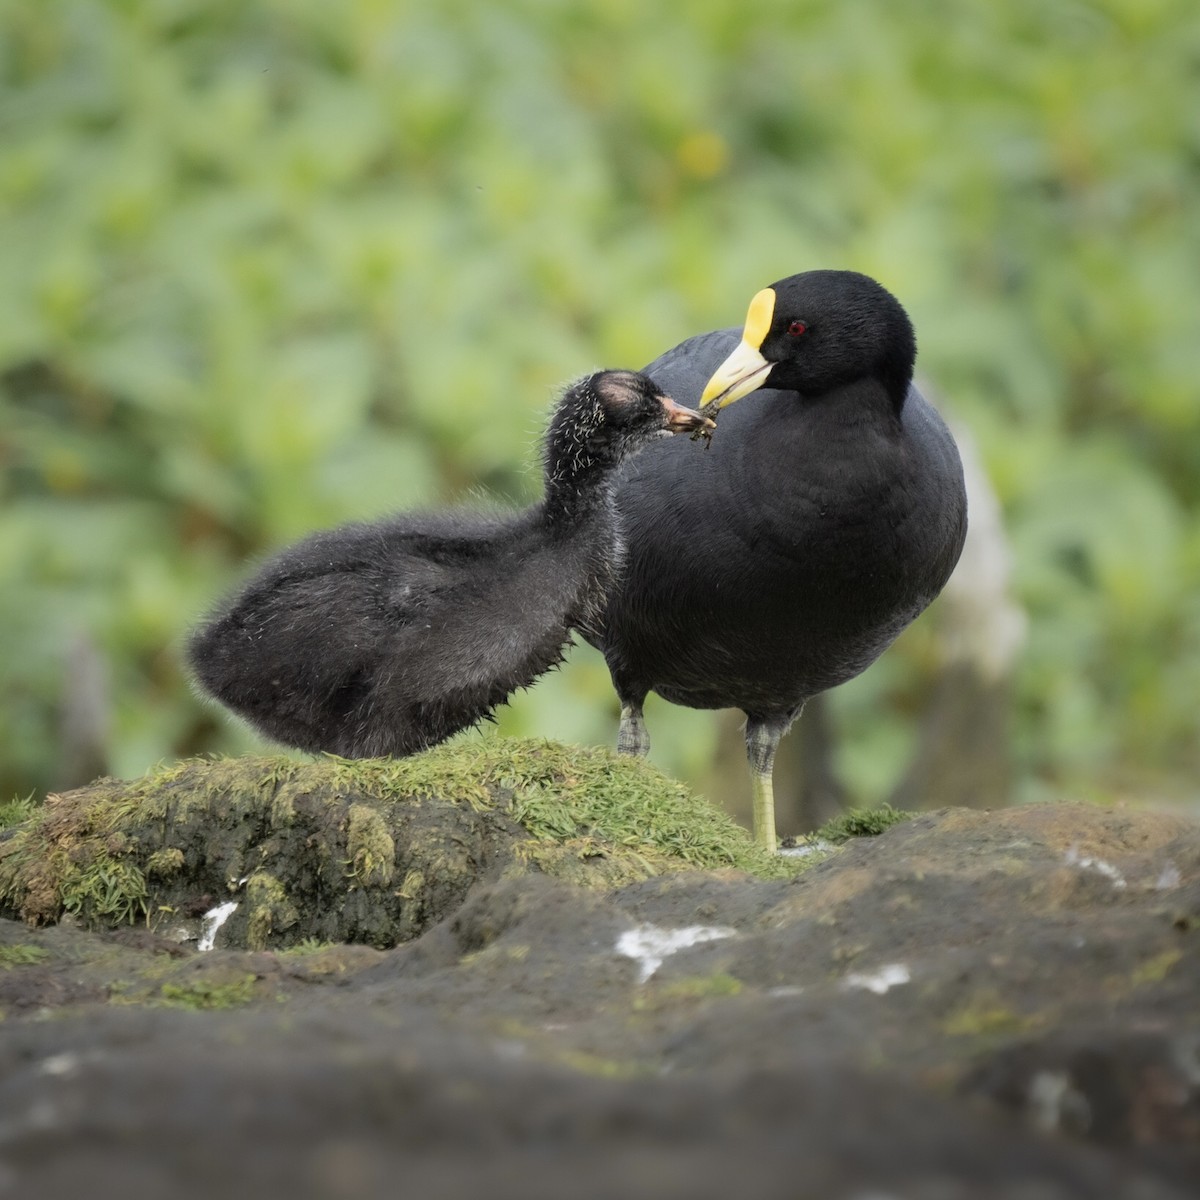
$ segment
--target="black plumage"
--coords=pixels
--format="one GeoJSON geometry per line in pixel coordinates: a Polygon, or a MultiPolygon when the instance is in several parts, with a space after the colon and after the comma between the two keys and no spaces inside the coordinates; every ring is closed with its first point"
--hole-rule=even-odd
{"type": "Polygon", "coordinates": [[[270,738],[299,748],[356,757],[409,754],[437,743],[488,716],[497,704],[559,662],[572,627],[594,613],[619,564],[623,545],[613,498],[616,468],[628,455],[665,433],[705,428],[712,423],[674,404],[648,378],[635,372],[611,371],[588,376],[566,390],[549,423],[543,446],[545,495],[539,504],[506,516],[463,511],[405,514],[370,524],[352,524],[313,535],[273,557],[190,637],[187,654],[199,686],[270,738]]]}
{"type": "Polygon", "coordinates": [[[756,394],[722,414],[708,454],[695,455],[678,443],[657,447],[623,469],[617,497],[628,540],[625,571],[588,636],[605,655],[623,709],[618,748],[640,754],[649,749],[641,708],[649,690],[691,708],[740,707],[747,715],[746,738],[754,786],[756,836],[766,846],[775,847],[771,770],[777,743],[808,698],[860,674],[941,590],[959,557],[966,529],[966,498],[957,448],[943,421],[911,384],[916,350],[911,323],[898,301],[872,279],[848,271],[812,271],[782,280],[754,296],[744,327],[695,336],[661,356],[645,371],[682,403],[703,404],[708,415],[745,395],[756,394]]]}

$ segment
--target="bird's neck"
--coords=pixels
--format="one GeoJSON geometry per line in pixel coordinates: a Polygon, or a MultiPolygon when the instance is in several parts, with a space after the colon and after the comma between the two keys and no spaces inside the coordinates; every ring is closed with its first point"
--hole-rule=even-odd
{"type": "Polygon", "coordinates": [[[547,473],[544,498],[541,505],[543,521],[550,528],[575,528],[581,523],[593,519],[612,519],[615,513],[615,487],[611,470],[598,466],[587,469],[578,469],[565,473],[547,473]]]}
{"type": "Polygon", "coordinates": [[[875,378],[856,380],[811,398],[810,402],[823,424],[830,428],[842,427],[852,434],[866,426],[899,431],[902,404],[897,402],[896,393],[891,385],[875,378]]]}
{"type": "Polygon", "coordinates": [[[611,443],[595,436],[604,415],[597,409],[560,410],[548,429],[543,450],[545,496],[542,507],[549,524],[566,523],[580,520],[611,507],[617,456],[611,443]]]}

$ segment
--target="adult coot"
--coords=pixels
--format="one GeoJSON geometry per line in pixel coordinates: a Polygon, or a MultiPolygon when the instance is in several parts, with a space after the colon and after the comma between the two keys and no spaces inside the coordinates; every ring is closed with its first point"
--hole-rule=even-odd
{"type": "Polygon", "coordinates": [[[775,848],[772,766],[778,742],[807,699],[862,672],[937,595],[958,560],[966,530],[966,497],[957,448],[943,421],[912,385],[916,339],[900,303],[873,279],[847,271],[811,271],[781,280],[753,297],[744,327],[697,335],[661,356],[645,371],[682,403],[704,404],[708,415],[753,392],[754,398],[725,412],[708,454],[692,454],[685,443],[657,447],[623,470],[616,498],[628,539],[626,566],[599,619],[585,633],[605,655],[622,707],[618,749],[641,754],[649,749],[641,708],[651,689],[674,703],[696,708],[738,707],[746,713],[746,741],[753,785],[755,834],[762,845],[775,848]]]}
{"type": "Polygon", "coordinates": [[[713,422],[675,404],[644,374],[606,370],[568,387],[549,422],[544,444],[545,495],[541,502],[516,514],[492,515],[460,511],[400,515],[371,524],[351,524],[311,536],[272,559],[190,637],[187,654],[199,685],[270,738],[304,749],[357,757],[411,754],[481,720],[512,693],[558,663],[571,628],[598,607],[619,563],[622,540],[613,499],[616,467],[631,453],[664,433],[710,428],[713,422]]]}

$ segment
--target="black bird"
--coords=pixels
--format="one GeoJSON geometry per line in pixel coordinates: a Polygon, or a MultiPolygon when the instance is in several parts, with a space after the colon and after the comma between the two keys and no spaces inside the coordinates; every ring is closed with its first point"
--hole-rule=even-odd
{"type": "Polygon", "coordinates": [[[810,271],[784,279],[754,295],[744,327],[693,336],[652,363],[645,372],[682,403],[703,404],[706,416],[754,392],[753,398],[723,414],[708,453],[692,454],[684,443],[659,446],[623,469],[616,498],[627,536],[626,565],[598,622],[584,632],[604,652],[622,708],[618,750],[645,754],[649,747],[641,709],[649,690],[685,707],[743,709],[753,788],[755,837],[775,849],[772,767],[777,744],[808,699],[861,673],[938,594],[958,560],[966,530],[966,497],[957,448],[944,422],[912,385],[916,346],[911,323],[897,299],[867,276],[845,271],[810,271]]]}
{"type": "Polygon", "coordinates": [[[623,545],[614,502],[615,470],[628,455],[665,433],[710,429],[713,422],[674,404],[646,375],[606,370],[567,387],[550,421],[543,447],[545,494],[540,504],[506,516],[457,511],[398,515],[375,523],[352,524],[312,535],[273,558],[190,637],[187,652],[199,686],[272,739],[306,750],[356,757],[411,754],[480,721],[511,694],[559,662],[572,627],[595,612],[618,567],[623,545]]]}

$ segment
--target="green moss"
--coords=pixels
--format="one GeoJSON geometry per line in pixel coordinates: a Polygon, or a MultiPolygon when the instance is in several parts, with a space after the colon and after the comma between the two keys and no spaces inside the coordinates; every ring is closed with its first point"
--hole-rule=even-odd
{"type": "Polygon", "coordinates": [[[66,910],[88,923],[131,923],[147,913],[147,887],[144,872],[129,856],[131,841],[122,824],[138,811],[136,803],[121,798],[117,781],[103,780],[92,789],[48,797],[45,805],[0,844],[0,902],[31,923],[55,920],[66,910]]]}
{"type": "Polygon", "coordinates": [[[426,886],[426,878],[422,871],[413,869],[408,871],[396,893],[400,898],[412,901],[420,898],[426,886]]]}
{"type": "Polygon", "coordinates": [[[943,1031],[950,1037],[983,1037],[1024,1033],[1036,1027],[1036,1019],[1018,1014],[991,998],[984,997],[967,1004],[950,1015],[942,1024],[943,1031]]]}
{"type": "Polygon", "coordinates": [[[8,969],[16,966],[35,965],[44,961],[50,957],[49,951],[37,946],[26,944],[0,945],[0,969],[8,969]]]}
{"type": "Polygon", "coordinates": [[[129,924],[145,916],[147,909],[147,883],[143,872],[131,861],[113,858],[106,854],[97,854],[86,868],[70,875],[63,882],[61,897],[63,910],[77,916],[87,924],[129,924]]]}
{"type": "Polygon", "coordinates": [[[264,872],[257,872],[247,882],[245,892],[245,902],[248,908],[247,945],[250,949],[265,949],[272,933],[284,931],[296,923],[300,916],[280,881],[273,876],[264,872]]]}
{"type": "MultiPolygon", "coordinates": [[[[130,923],[145,916],[156,905],[146,881],[166,882],[182,873],[186,859],[179,846],[154,846],[168,828],[185,829],[184,837],[262,824],[279,783],[299,776],[313,782],[327,766],[269,759],[190,760],[155,769],[136,781],[102,779],[84,789],[48,797],[46,805],[0,845],[0,904],[32,924],[54,921],[68,911],[90,925],[130,923]]],[[[260,913],[260,926],[269,918],[260,913]]]]}
{"type": "Polygon", "coordinates": [[[41,803],[35,800],[33,793],[24,798],[15,798],[0,804],[0,830],[6,829],[30,819],[42,808],[41,803]]]}
{"type": "Polygon", "coordinates": [[[649,846],[632,847],[626,846],[616,847],[595,838],[574,838],[562,843],[532,839],[515,847],[516,862],[531,865],[547,876],[582,887],[604,890],[616,889],[681,867],[680,860],[669,855],[659,853],[649,846]]]}
{"type": "Polygon", "coordinates": [[[359,886],[386,886],[392,881],[395,863],[395,844],[382,817],[376,810],[365,804],[352,804],[348,811],[347,846],[349,854],[347,873],[359,886]]]}
{"type": "Polygon", "coordinates": [[[1152,957],[1139,965],[1132,974],[1131,981],[1135,988],[1161,982],[1182,957],[1182,951],[1178,949],[1170,949],[1152,957]]]}
{"type": "Polygon", "coordinates": [[[458,965],[465,967],[492,967],[498,964],[524,962],[532,952],[532,946],[522,943],[514,944],[492,944],[462,955],[458,965]]]}
{"type": "Polygon", "coordinates": [[[595,1078],[612,1079],[627,1079],[645,1076],[650,1072],[645,1064],[612,1059],[581,1051],[571,1050],[563,1050],[556,1052],[551,1051],[550,1057],[552,1061],[579,1073],[595,1078]]]}
{"type": "Polygon", "coordinates": [[[146,873],[148,877],[162,879],[166,879],[177,873],[183,866],[185,861],[183,852],[177,848],[169,847],[150,854],[147,862],[146,873]]]}
{"type": "Polygon", "coordinates": [[[816,832],[815,837],[836,844],[845,842],[852,838],[877,836],[889,828],[913,817],[913,813],[896,809],[886,803],[873,809],[852,811],[840,815],[827,822],[816,832]]]}
{"type": "Polygon", "coordinates": [[[272,799],[270,809],[270,823],[273,828],[285,828],[293,824],[295,819],[295,804],[296,790],[292,785],[286,784],[278,789],[272,799]]]}
{"type": "Polygon", "coordinates": [[[164,983],[159,990],[159,1001],[165,1006],[198,1010],[226,1009],[246,1004],[254,1000],[254,986],[256,977],[252,974],[246,974],[240,978],[223,984],[218,984],[203,980],[188,984],[164,983]]]}
{"type": "MultiPolygon", "coordinates": [[[[537,839],[599,838],[629,848],[649,847],[694,867],[736,867],[773,878],[795,873],[796,864],[758,849],[745,829],[643,760],[599,748],[571,747],[540,739],[493,738],[485,741],[461,740],[409,758],[353,760],[327,756],[319,763],[306,763],[284,758],[229,759],[204,763],[206,790],[215,798],[250,792],[271,801],[286,785],[289,803],[271,817],[275,825],[290,818],[292,797],[325,783],[339,791],[390,801],[432,798],[464,804],[477,811],[505,809],[537,839]]],[[[352,870],[359,875],[364,864],[373,875],[391,858],[380,835],[389,836],[368,806],[354,805],[365,810],[352,819],[352,870]]],[[[129,795],[148,797],[185,779],[189,762],[154,772],[132,785],[129,795]]]]}
{"type": "Polygon", "coordinates": [[[756,848],[748,833],[730,818],[640,758],[615,754],[606,749],[563,746],[543,739],[499,739],[453,742],[407,759],[354,760],[332,759],[341,786],[395,799],[427,796],[453,800],[479,810],[504,806],[537,840],[558,841],[591,837],[638,850],[649,848],[688,865],[702,868],[735,867],[772,878],[795,873],[795,864],[756,848]]]}
{"type": "Polygon", "coordinates": [[[106,780],[49,799],[0,844],[0,908],[33,924],[57,920],[66,910],[91,925],[130,923],[158,910],[177,911],[197,888],[214,895],[250,875],[245,898],[248,946],[262,948],[299,921],[297,905],[322,904],[328,920],[294,932],[324,935],[344,926],[355,939],[382,945],[420,930],[434,892],[443,905],[468,885],[483,859],[510,871],[534,869],[589,887],[607,888],[684,868],[735,868],[770,878],[794,875],[806,862],[767,854],[735,822],[645,762],[601,749],[567,747],[543,740],[499,739],[457,741],[408,759],[302,761],[279,757],[186,761],[155,769],[137,781],[106,780]],[[461,806],[485,818],[438,811],[438,804],[461,806]],[[403,835],[403,867],[397,868],[398,846],[403,835]]]}
{"type": "Polygon", "coordinates": [[[338,944],[311,937],[304,939],[292,946],[276,952],[280,954],[296,957],[306,957],[318,954],[338,944]]]}
{"type": "Polygon", "coordinates": [[[129,807],[129,815],[142,821],[160,819],[172,814],[178,819],[185,819],[200,809],[218,821],[262,818],[266,813],[270,823],[285,827],[291,819],[293,795],[287,785],[314,780],[313,765],[282,757],[246,757],[242,758],[192,759],[153,769],[139,779],[127,782],[110,781],[118,787],[121,803],[129,807]]]}
{"type": "Polygon", "coordinates": [[[663,983],[654,983],[649,990],[637,997],[634,1002],[634,1009],[641,1011],[655,1011],[673,1007],[678,1004],[716,997],[726,997],[740,994],[743,989],[741,981],[726,972],[719,972],[705,976],[690,976],[663,983]]]}
{"type": "MultiPolygon", "coordinates": [[[[329,781],[337,791],[393,801],[433,798],[464,804],[477,811],[505,808],[537,838],[559,840],[592,836],[630,847],[649,846],[697,867],[734,866],[772,877],[790,874],[796,867],[756,848],[747,832],[725,815],[641,759],[598,748],[570,747],[539,739],[497,739],[454,741],[426,753],[403,759],[350,760],[327,756],[319,763],[306,763],[284,758],[228,759],[203,763],[206,792],[216,800],[250,792],[271,801],[286,784],[289,803],[271,817],[275,825],[290,818],[292,797],[329,781]]],[[[150,797],[186,779],[190,762],[152,772],[126,789],[130,798],[150,797]]],[[[372,821],[363,814],[361,844],[356,847],[377,867],[383,856],[372,821]]]]}

